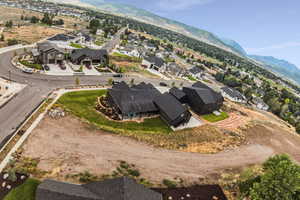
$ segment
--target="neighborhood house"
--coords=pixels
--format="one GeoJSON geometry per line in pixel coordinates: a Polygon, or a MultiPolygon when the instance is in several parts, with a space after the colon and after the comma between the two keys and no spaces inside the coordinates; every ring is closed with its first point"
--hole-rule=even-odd
{"type": "Polygon", "coordinates": [[[119,115],[120,119],[124,120],[129,119],[139,118],[152,116],[158,113],[158,108],[154,105],[153,101],[155,97],[161,94],[157,89],[150,84],[143,83],[130,87],[124,82],[122,82],[113,86],[111,90],[110,88],[107,95],[108,101],[111,106],[119,115]]]}
{"type": "Polygon", "coordinates": [[[200,82],[197,82],[197,83],[192,86],[194,87],[185,87],[183,88],[183,92],[187,95],[188,103],[192,110],[199,114],[208,114],[218,110],[222,107],[224,99],[220,93],[215,92],[215,91],[204,84],[200,82]]]}
{"type": "Polygon", "coordinates": [[[186,106],[184,106],[173,96],[169,93],[164,93],[164,94],[157,96],[154,100],[155,105],[158,107],[161,116],[170,126],[177,127],[183,124],[187,124],[190,120],[191,116],[191,114],[186,106]]]}
{"type": "Polygon", "coordinates": [[[105,50],[97,50],[85,48],[81,49],[77,49],[73,50],[70,56],[70,59],[73,64],[89,66],[99,64],[103,64],[108,63],[108,52],[105,50]]]}
{"type": "Polygon", "coordinates": [[[243,95],[238,91],[232,88],[228,87],[223,87],[222,89],[221,87],[221,92],[223,97],[227,98],[232,101],[235,102],[242,103],[246,103],[246,97],[243,95]]]}
{"type": "Polygon", "coordinates": [[[38,186],[36,193],[36,200],[142,200],[162,200],[162,195],[159,193],[147,188],[142,185],[137,183],[132,179],[126,177],[118,178],[99,182],[94,182],[82,185],[78,185],[66,183],[50,180],[46,180],[38,186]]]}
{"type": "Polygon", "coordinates": [[[155,56],[150,56],[152,57],[148,57],[144,58],[142,62],[142,66],[143,66],[149,69],[153,69],[157,71],[161,72],[165,71],[166,65],[163,59],[155,56]]]}

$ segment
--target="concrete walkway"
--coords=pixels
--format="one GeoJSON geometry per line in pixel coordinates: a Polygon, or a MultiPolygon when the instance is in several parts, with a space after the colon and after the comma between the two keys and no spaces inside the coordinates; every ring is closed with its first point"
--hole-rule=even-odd
{"type": "MultiPolygon", "coordinates": [[[[0,173],[2,172],[13,157],[12,156],[24,143],[31,133],[38,125],[42,120],[49,110],[63,94],[70,92],[79,91],[98,90],[104,90],[108,88],[104,88],[100,87],[102,88],[92,88],[72,89],[61,89],[52,93],[49,97],[50,98],[54,98],[54,99],[47,107],[44,111],[45,112],[41,113],[31,125],[21,137],[15,145],[6,156],[2,162],[0,164],[0,173]]],[[[33,114],[29,117],[27,118],[29,119],[45,104],[43,103],[37,108],[33,114]]]]}

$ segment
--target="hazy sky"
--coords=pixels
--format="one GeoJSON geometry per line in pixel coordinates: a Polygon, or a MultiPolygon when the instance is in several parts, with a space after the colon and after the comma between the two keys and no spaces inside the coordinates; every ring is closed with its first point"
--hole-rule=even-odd
{"type": "Polygon", "coordinates": [[[300,64],[300,0],[105,0],[108,2],[119,2],[128,4],[148,10],[161,16],[166,17],[180,21],[190,25],[210,31],[220,36],[234,39],[244,47],[249,54],[269,55],[285,59],[299,66],[300,64]]]}

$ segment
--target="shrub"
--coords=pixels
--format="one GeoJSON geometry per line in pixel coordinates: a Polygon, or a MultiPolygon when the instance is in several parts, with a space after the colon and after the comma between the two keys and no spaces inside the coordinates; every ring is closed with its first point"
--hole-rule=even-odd
{"type": "Polygon", "coordinates": [[[173,188],[177,187],[177,183],[174,181],[166,179],[165,179],[162,181],[163,185],[164,185],[169,188],[173,188]]]}

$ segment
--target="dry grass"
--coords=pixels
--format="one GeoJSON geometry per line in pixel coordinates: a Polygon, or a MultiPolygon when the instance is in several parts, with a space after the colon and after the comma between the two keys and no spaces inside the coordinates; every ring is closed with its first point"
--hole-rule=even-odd
{"type": "Polygon", "coordinates": [[[30,25],[28,26],[14,27],[4,32],[4,36],[6,40],[15,38],[16,39],[25,43],[29,43],[28,44],[36,42],[40,40],[54,35],[59,33],[63,33],[66,31],[53,28],[47,26],[35,25],[30,25]]]}

